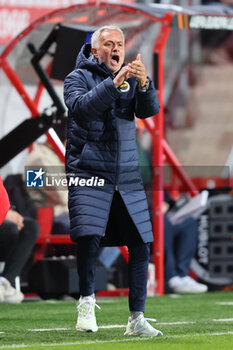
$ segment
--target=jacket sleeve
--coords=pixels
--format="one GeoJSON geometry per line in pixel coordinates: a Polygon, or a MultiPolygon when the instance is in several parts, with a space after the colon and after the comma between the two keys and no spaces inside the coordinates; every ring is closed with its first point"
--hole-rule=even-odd
{"type": "Polygon", "coordinates": [[[150,78],[148,78],[149,82],[149,89],[146,91],[141,91],[137,88],[136,97],[135,114],[137,118],[144,119],[150,117],[159,113],[160,109],[160,105],[159,102],[153,82],[150,78]]]}
{"type": "Polygon", "coordinates": [[[88,88],[88,81],[83,70],[76,70],[69,74],[66,78],[64,84],[64,99],[66,104],[68,108],[75,117],[79,119],[85,119],[90,121],[98,118],[102,118],[104,113],[119,96],[120,92],[116,88],[110,76],[95,86],[91,89],[88,88]]]}

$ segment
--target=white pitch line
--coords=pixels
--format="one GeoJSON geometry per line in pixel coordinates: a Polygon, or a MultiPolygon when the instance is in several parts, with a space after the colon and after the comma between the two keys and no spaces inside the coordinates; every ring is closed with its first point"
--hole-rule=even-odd
{"type": "Polygon", "coordinates": [[[216,302],[217,305],[222,305],[233,306],[233,302],[231,301],[229,302],[216,302]]]}
{"type": "MultiPolygon", "coordinates": [[[[58,331],[62,331],[73,330],[70,328],[47,328],[45,329],[27,329],[27,331],[34,332],[41,332],[58,331]]],[[[181,325],[192,324],[196,324],[196,322],[190,321],[178,321],[176,322],[160,322],[155,324],[158,325],[181,325]]],[[[104,325],[97,327],[100,329],[107,329],[122,328],[126,328],[126,325],[104,325]]],[[[233,321],[233,318],[229,318],[227,319],[214,319],[211,321],[218,322],[229,322],[233,321]]]]}
{"type": "Polygon", "coordinates": [[[210,336],[216,336],[229,335],[233,335],[233,332],[231,331],[227,332],[217,332],[211,333],[195,334],[178,335],[165,336],[165,338],[177,338],[194,337],[200,337],[205,336],[203,337],[210,336]]]}
{"type": "MultiPolygon", "coordinates": [[[[148,340],[152,338],[138,337],[134,337],[136,338],[131,338],[119,340],[120,339],[114,339],[107,341],[99,341],[99,340],[80,342],[73,342],[59,343],[43,344],[45,343],[37,344],[36,345],[38,347],[44,347],[63,346],[83,345],[95,344],[98,343],[100,344],[105,343],[115,343],[124,342],[137,341],[148,340]]],[[[14,344],[12,345],[0,346],[0,349],[11,348],[24,348],[33,347],[34,345],[35,344],[22,344],[20,345],[14,344]]]]}
{"type": "MultiPolygon", "coordinates": [[[[179,321],[177,322],[164,322],[156,323],[156,325],[175,325],[190,324],[194,324],[197,322],[185,321],[179,321]]],[[[102,326],[100,326],[98,327],[104,329],[117,328],[123,328],[127,326],[125,325],[106,325],[102,326]]]]}
{"type": "Polygon", "coordinates": [[[233,318],[227,318],[225,319],[213,319],[213,321],[218,322],[232,322],[233,320],[233,318]]]}
{"type": "MultiPolygon", "coordinates": [[[[33,332],[37,332],[54,331],[61,331],[72,330],[69,328],[47,328],[45,329],[27,329],[27,331],[33,332]]],[[[182,322],[167,322],[155,323],[158,325],[173,325],[190,324],[195,324],[195,322],[189,322],[183,321],[185,322],[180,321],[182,322]]],[[[100,329],[107,329],[122,328],[126,328],[126,325],[105,325],[97,327],[100,329]]]]}
{"type": "Polygon", "coordinates": [[[118,300],[112,299],[111,298],[109,299],[96,298],[97,302],[101,304],[101,303],[105,303],[108,304],[109,302],[109,304],[118,302],[118,300]]]}
{"type": "Polygon", "coordinates": [[[70,329],[68,328],[49,328],[45,329],[27,329],[27,331],[36,332],[52,331],[65,331],[70,329]]]}
{"type": "MultiPolygon", "coordinates": [[[[62,331],[73,330],[70,328],[47,328],[45,329],[27,329],[27,331],[34,332],[39,332],[58,331],[62,331]]],[[[102,325],[104,326],[100,326],[97,328],[103,329],[120,328],[126,328],[126,325],[102,325]]]]}
{"type": "Polygon", "coordinates": [[[98,328],[106,329],[119,328],[126,328],[126,325],[105,325],[103,326],[99,326],[98,328]]]}
{"type": "Polygon", "coordinates": [[[45,300],[45,303],[52,304],[57,304],[62,302],[60,301],[59,301],[51,299],[52,300],[45,300]]]}
{"type": "MultiPolygon", "coordinates": [[[[139,341],[150,340],[153,338],[149,337],[137,337],[118,340],[120,339],[115,339],[103,341],[98,340],[82,342],[78,342],[56,343],[45,344],[45,343],[40,344],[36,344],[37,347],[44,347],[63,346],[84,345],[94,344],[99,343],[99,344],[108,343],[120,343],[124,342],[139,341]]],[[[216,336],[229,335],[233,335],[233,332],[229,331],[231,332],[219,332],[211,333],[195,334],[177,335],[165,336],[161,337],[162,340],[162,338],[166,339],[192,337],[197,337],[216,336]]],[[[0,346],[0,349],[13,348],[29,348],[35,346],[34,344],[22,344],[20,345],[14,344],[10,345],[0,346]]]]}
{"type": "Polygon", "coordinates": [[[175,325],[190,324],[195,324],[196,322],[185,321],[183,322],[179,321],[181,322],[164,322],[156,323],[156,325],[175,325]]]}

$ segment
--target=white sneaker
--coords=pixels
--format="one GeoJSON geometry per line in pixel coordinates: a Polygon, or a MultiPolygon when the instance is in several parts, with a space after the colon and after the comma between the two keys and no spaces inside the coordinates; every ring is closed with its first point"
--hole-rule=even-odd
{"type": "Polygon", "coordinates": [[[6,278],[2,277],[0,279],[0,293],[2,297],[2,301],[0,302],[7,303],[18,304],[22,302],[24,298],[24,294],[12,287],[10,283],[6,278]]]}
{"type": "Polygon", "coordinates": [[[190,292],[191,293],[203,293],[208,291],[208,289],[207,285],[199,283],[195,280],[189,276],[186,276],[181,278],[186,290],[190,290],[186,293],[190,292]]]}
{"type": "Polygon", "coordinates": [[[189,276],[181,277],[177,276],[173,276],[168,282],[169,287],[173,290],[173,292],[178,294],[193,293],[202,293],[207,292],[208,288],[207,285],[199,283],[189,276]]]}
{"type": "Polygon", "coordinates": [[[168,280],[168,285],[171,290],[176,293],[178,293],[177,290],[182,287],[182,282],[181,277],[177,276],[174,276],[168,280]]]}
{"type": "Polygon", "coordinates": [[[144,336],[153,337],[158,336],[162,336],[163,334],[162,332],[152,327],[146,320],[157,321],[153,319],[148,319],[144,318],[143,314],[141,315],[139,315],[136,319],[132,321],[131,317],[129,317],[127,326],[124,335],[129,335],[144,336]]]}
{"type": "Polygon", "coordinates": [[[97,306],[100,310],[100,308],[96,303],[96,302],[95,298],[91,296],[86,296],[88,297],[80,297],[78,306],[77,307],[78,313],[78,317],[77,321],[76,328],[78,331],[89,332],[97,332],[98,328],[96,321],[95,312],[95,306],[97,306]]]}

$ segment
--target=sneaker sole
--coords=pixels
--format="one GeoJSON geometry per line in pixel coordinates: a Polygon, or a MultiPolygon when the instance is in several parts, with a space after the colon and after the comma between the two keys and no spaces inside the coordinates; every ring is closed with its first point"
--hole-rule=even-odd
{"type": "Polygon", "coordinates": [[[85,332],[89,332],[89,333],[93,332],[97,332],[98,330],[98,328],[94,329],[85,329],[78,326],[76,326],[76,330],[78,331],[85,332]]]}
{"type": "Polygon", "coordinates": [[[18,304],[22,303],[24,298],[16,298],[18,299],[11,298],[7,298],[7,297],[3,299],[3,303],[14,304],[18,304]]]}
{"type": "Polygon", "coordinates": [[[154,335],[142,334],[131,332],[125,332],[124,335],[134,336],[149,337],[154,337],[161,336],[164,334],[161,332],[157,333],[159,334],[154,335]]]}
{"type": "Polygon", "coordinates": [[[198,294],[205,293],[209,290],[207,289],[203,290],[205,289],[201,290],[197,290],[199,291],[195,290],[177,290],[175,291],[174,289],[174,293],[177,294],[198,294]]]}

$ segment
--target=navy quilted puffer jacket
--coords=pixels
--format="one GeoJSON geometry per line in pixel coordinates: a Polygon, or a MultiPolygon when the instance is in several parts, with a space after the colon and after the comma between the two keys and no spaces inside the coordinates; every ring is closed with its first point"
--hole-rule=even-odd
{"type": "Polygon", "coordinates": [[[135,115],[139,118],[146,118],[159,113],[159,103],[153,83],[149,78],[150,84],[149,89],[145,92],[138,90],[137,81],[134,77],[130,77],[127,84],[120,88],[116,88],[113,82],[114,77],[104,62],[100,64],[92,54],[90,44],[86,44],[82,48],[78,56],[75,70],[66,77],[64,84],[64,94],[65,102],[69,110],[68,123],[68,134],[66,154],[66,168],[69,180],[69,173],[82,178],[89,179],[93,177],[104,180],[104,186],[69,186],[69,207],[71,227],[71,238],[75,241],[82,236],[95,234],[104,236],[109,214],[112,198],[115,190],[118,190],[136,227],[144,242],[152,242],[153,238],[145,194],[138,164],[138,155],[135,134],[135,115]]]}

